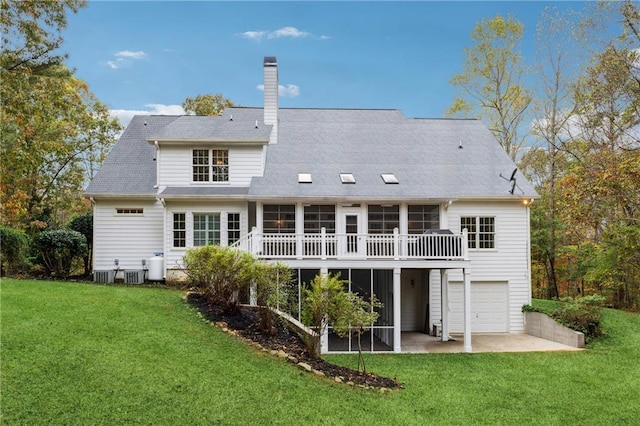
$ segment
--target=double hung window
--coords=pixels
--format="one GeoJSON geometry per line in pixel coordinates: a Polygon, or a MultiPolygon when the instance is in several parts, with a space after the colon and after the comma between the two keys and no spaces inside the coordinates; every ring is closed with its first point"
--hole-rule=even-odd
{"type": "Polygon", "coordinates": [[[199,246],[220,244],[220,213],[193,213],[193,246],[199,246]]]}
{"type": "Polygon", "coordinates": [[[192,176],[193,182],[229,182],[229,154],[228,150],[222,150],[216,149],[212,150],[204,149],[194,149],[192,153],[192,176]]]}
{"type": "Polygon", "coordinates": [[[461,217],[460,222],[460,229],[467,229],[468,235],[468,245],[470,249],[495,249],[495,217],[461,217]]]}

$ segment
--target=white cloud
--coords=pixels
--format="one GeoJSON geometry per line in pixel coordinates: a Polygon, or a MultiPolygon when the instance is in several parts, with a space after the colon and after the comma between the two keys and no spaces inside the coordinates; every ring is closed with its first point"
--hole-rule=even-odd
{"type": "MultiPolygon", "coordinates": [[[[287,86],[281,85],[278,86],[278,93],[280,97],[291,97],[291,98],[299,96],[300,92],[299,86],[292,84],[285,85],[287,86]]],[[[262,84],[257,85],[257,89],[264,92],[264,85],[262,84]]]]}
{"type": "Polygon", "coordinates": [[[131,120],[136,115],[184,115],[185,113],[181,105],[148,104],[144,105],[148,110],[135,110],[113,109],[109,111],[111,117],[118,119],[121,124],[126,127],[131,120]]]}
{"type": "Polygon", "coordinates": [[[142,51],[134,51],[124,50],[114,54],[115,59],[107,61],[108,66],[113,69],[118,69],[129,65],[135,60],[147,59],[147,54],[142,51]]]}
{"type": "Polygon", "coordinates": [[[302,38],[310,36],[311,34],[305,31],[298,30],[297,28],[291,26],[287,26],[268,33],[268,38],[280,38],[285,37],[298,38],[302,38]]]}
{"type": "Polygon", "coordinates": [[[311,38],[321,40],[326,40],[332,38],[325,35],[317,36],[309,32],[300,30],[298,28],[291,26],[286,26],[275,30],[269,31],[260,30],[258,31],[248,31],[238,34],[241,38],[257,41],[260,41],[264,38],[270,39],[285,38],[311,38]]]}
{"type": "Polygon", "coordinates": [[[114,55],[118,58],[143,59],[147,57],[146,53],[142,51],[130,51],[127,50],[118,52],[114,55]]]}
{"type": "Polygon", "coordinates": [[[266,32],[264,31],[247,31],[240,34],[239,33],[240,37],[252,40],[256,40],[257,41],[261,40],[263,36],[265,36],[266,32]]]}

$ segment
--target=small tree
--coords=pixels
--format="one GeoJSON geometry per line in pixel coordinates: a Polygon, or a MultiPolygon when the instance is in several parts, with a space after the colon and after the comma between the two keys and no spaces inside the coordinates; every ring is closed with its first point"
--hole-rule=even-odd
{"type": "Polygon", "coordinates": [[[335,333],[343,339],[353,334],[357,339],[358,349],[358,363],[357,370],[366,373],[366,368],[361,345],[361,337],[365,332],[370,330],[373,323],[378,319],[379,314],[373,310],[383,306],[373,294],[370,300],[366,300],[355,293],[349,292],[343,294],[336,305],[335,320],[333,325],[335,333]]]}
{"type": "Polygon", "coordinates": [[[86,244],[86,239],[83,235],[76,231],[65,229],[59,230],[45,231],[38,234],[33,238],[32,249],[35,252],[37,261],[42,264],[49,275],[53,273],[56,277],[63,278],[68,278],[74,258],[84,255],[87,249],[86,244]]]}
{"type": "Polygon", "coordinates": [[[320,337],[326,332],[329,322],[333,321],[335,312],[339,311],[338,307],[341,303],[340,299],[344,293],[344,289],[348,281],[340,279],[340,275],[335,275],[329,274],[325,276],[316,275],[311,283],[309,288],[304,291],[302,318],[304,324],[314,329],[317,333],[317,337],[309,339],[306,343],[311,355],[316,356],[320,354],[320,337]]]}
{"type": "Polygon", "coordinates": [[[318,337],[307,342],[310,353],[315,355],[319,354],[319,344],[320,338],[326,331],[328,326],[332,325],[335,332],[338,336],[343,338],[353,334],[357,339],[359,355],[358,360],[358,370],[362,366],[362,371],[366,373],[366,369],[362,352],[361,339],[362,334],[370,329],[372,324],[376,321],[379,315],[374,309],[383,306],[373,294],[368,302],[357,294],[345,290],[348,280],[340,280],[340,275],[329,274],[325,276],[317,275],[311,283],[309,289],[305,290],[302,318],[305,325],[315,328],[318,337]]]}

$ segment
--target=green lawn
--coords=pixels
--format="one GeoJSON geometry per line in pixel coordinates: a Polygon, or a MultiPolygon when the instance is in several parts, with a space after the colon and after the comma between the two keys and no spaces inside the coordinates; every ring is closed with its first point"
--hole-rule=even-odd
{"type": "MultiPolygon", "coordinates": [[[[640,424],[640,315],[613,311],[605,312],[605,337],[594,343],[588,351],[560,353],[388,355],[367,356],[367,368],[378,373],[398,378],[407,388],[387,395],[351,388],[304,373],[292,365],[252,349],[206,323],[183,302],[180,291],[152,288],[30,281],[2,280],[0,285],[1,333],[1,424],[27,424],[182,424],[398,424],[640,424]]],[[[355,356],[330,356],[332,362],[355,366],[355,356]]]]}

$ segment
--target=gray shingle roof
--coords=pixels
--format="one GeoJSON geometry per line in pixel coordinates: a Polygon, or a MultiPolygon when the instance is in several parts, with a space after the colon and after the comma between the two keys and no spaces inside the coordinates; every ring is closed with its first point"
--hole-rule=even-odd
{"type": "Polygon", "coordinates": [[[166,187],[161,193],[162,196],[217,196],[223,197],[228,196],[248,195],[249,187],[232,187],[228,186],[220,187],[210,187],[166,187]]]}
{"type": "Polygon", "coordinates": [[[253,120],[242,120],[232,119],[232,113],[225,116],[181,116],[177,118],[169,124],[149,134],[148,140],[176,140],[185,139],[208,140],[223,140],[240,141],[247,140],[260,141],[268,141],[272,126],[264,124],[261,118],[257,118],[253,120]]]}
{"type": "MultiPolygon", "coordinates": [[[[535,190],[518,171],[516,177],[518,185],[514,195],[508,194],[512,184],[499,176],[510,176],[515,166],[483,123],[476,120],[436,119],[408,119],[398,110],[323,109],[279,109],[279,139],[277,144],[268,146],[264,177],[253,178],[250,189],[214,188],[209,187],[167,188],[162,194],[169,196],[248,195],[249,199],[298,198],[414,200],[424,199],[536,197],[535,190]],[[356,184],[341,184],[339,173],[354,173],[356,184]],[[384,184],[381,173],[392,173],[398,178],[399,184],[384,184]],[[297,183],[300,172],[312,173],[312,183],[297,183]]],[[[263,124],[263,108],[228,108],[221,117],[178,116],[138,116],[134,118],[87,189],[85,195],[155,195],[156,172],[155,149],[147,140],[160,139],[200,139],[267,140],[271,127],[263,124]],[[256,119],[260,125],[255,129],[256,119]]]]}
{"type": "Polygon", "coordinates": [[[176,120],[178,116],[135,116],[127,127],[117,143],[113,147],[98,172],[85,191],[85,196],[110,195],[155,195],[157,191],[154,187],[156,183],[156,164],[154,160],[156,147],[147,143],[146,139],[150,133],[156,132],[176,120]]]}
{"type": "MultiPolygon", "coordinates": [[[[389,199],[426,199],[510,197],[511,184],[500,177],[501,173],[509,177],[515,166],[482,122],[474,120],[436,119],[406,119],[398,110],[346,110],[280,109],[279,143],[268,148],[264,177],[253,179],[249,195],[255,198],[284,198],[389,199]],[[301,172],[311,173],[313,184],[298,184],[297,174],[301,172]],[[357,184],[341,184],[339,173],[353,173],[357,184]],[[400,184],[385,184],[380,173],[394,173],[400,184]]],[[[514,193],[518,196],[536,196],[533,188],[519,172],[516,177],[519,186],[514,193]]]]}

